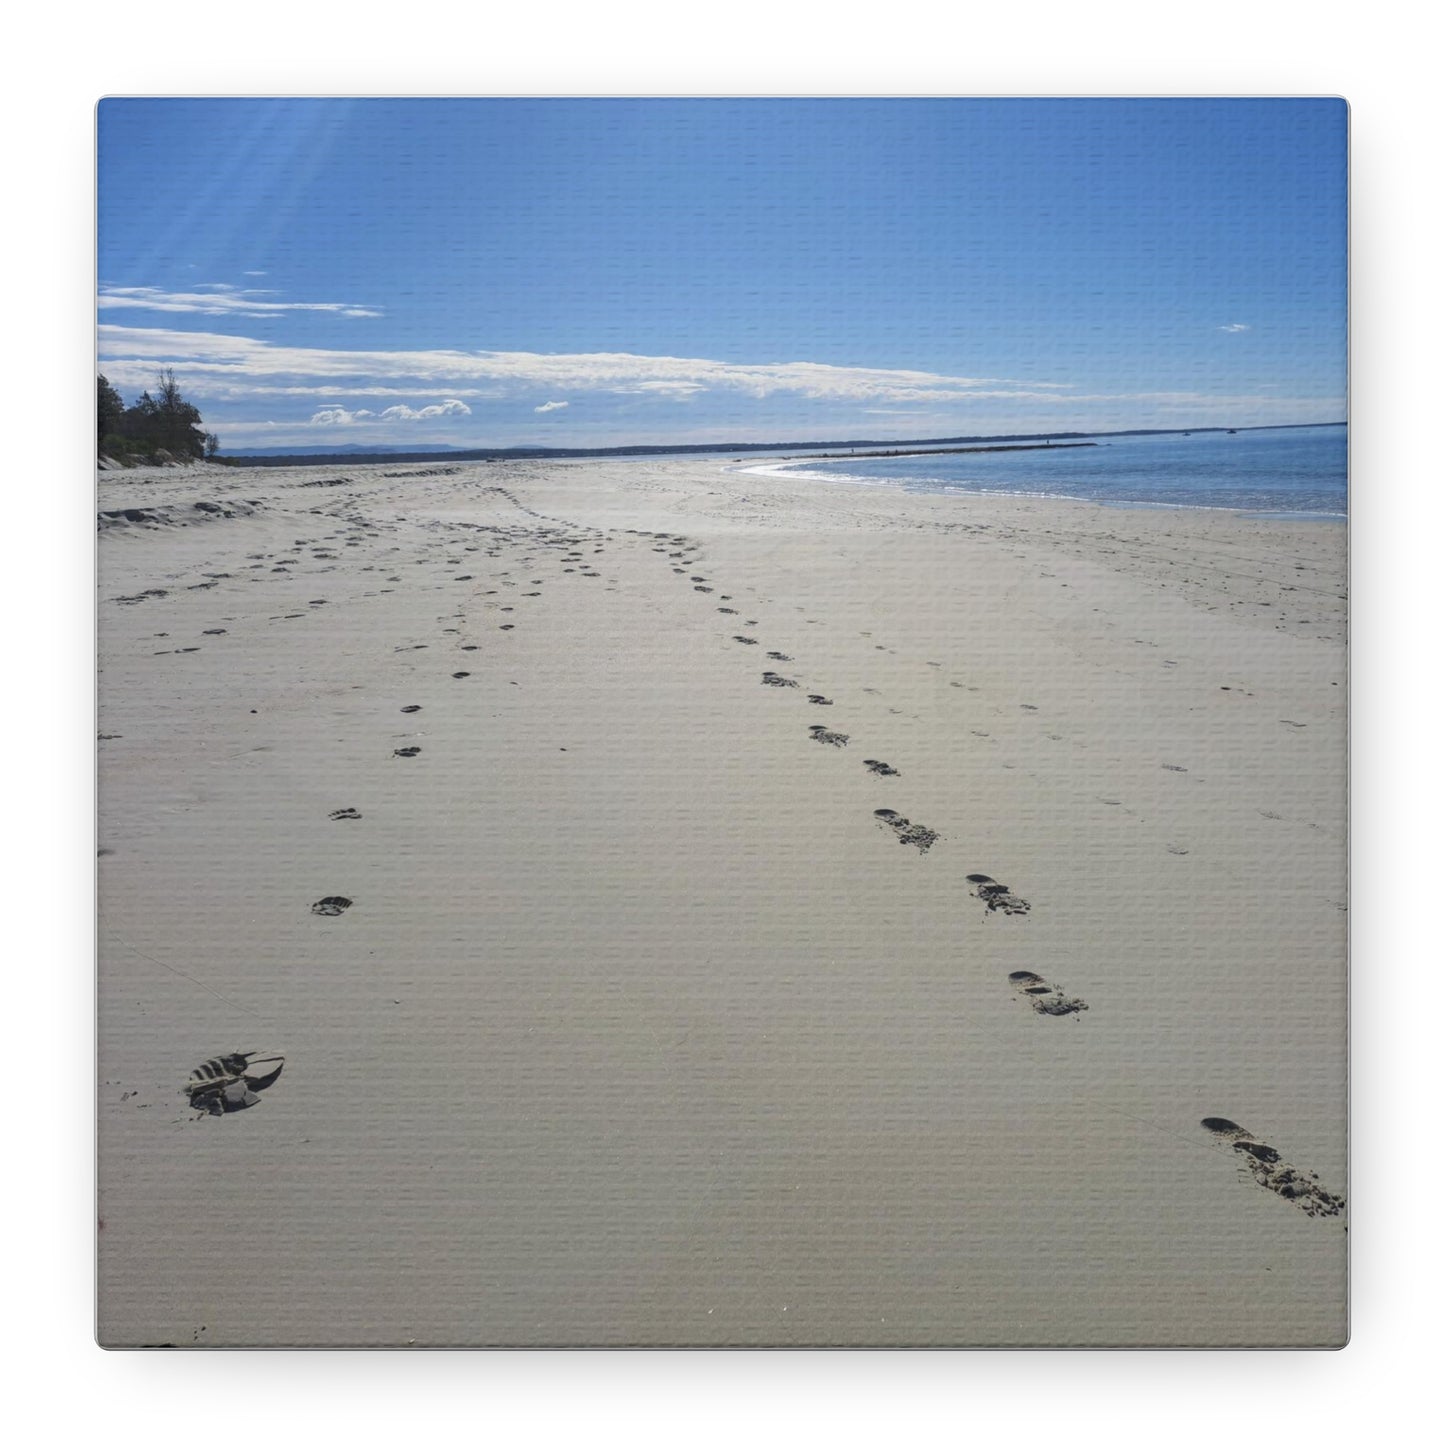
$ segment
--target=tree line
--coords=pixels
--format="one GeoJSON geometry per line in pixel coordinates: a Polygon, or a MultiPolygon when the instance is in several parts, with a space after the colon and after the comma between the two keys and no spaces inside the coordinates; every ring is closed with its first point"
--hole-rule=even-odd
{"type": "Polygon", "coordinates": [[[184,460],[214,457],[220,445],[214,433],[203,431],[200,410],[184,399],[171,368],[160,371],[154,396],[147,390],[129,407],[103,374],[98,376],[98,454],[131,464],[147,461],[184,460]]]}

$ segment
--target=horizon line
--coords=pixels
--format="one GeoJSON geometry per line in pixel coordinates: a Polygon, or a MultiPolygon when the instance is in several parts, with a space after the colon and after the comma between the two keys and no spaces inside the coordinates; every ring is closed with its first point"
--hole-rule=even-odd
{"type": "Polygon", "coordinates": [[[1122,428],[1094,431],[1075,430],[1028,433],[979,434],[918,438],[856,438],[831,440],[759,442],[753,441],[654,443],[639,442],[577,447],[536,445],[464,447],[443,443],[423,443],[420,448],[352,445],[333,451],[239,450],[218,452],[218,457],[234,460],[261,458],[272,464],[291,458],[302,464],[319,464],[334,459],[356,462],[369,455],[393,462],[411,457],[424,460],[446,455],[454,460],[485,460],[524,456],[536,458],[581,457],[632,454],[704,453],[734,451],[768,451],[830,447],[937,446],[956,443],[1063,440],[1084,437],[1162,435],[1316,428],[1348,425],[1348,418],[1332,421],[1300,423],[1251,424],[1234,427],[1221,424],[1159,428],[1122,428]]]}

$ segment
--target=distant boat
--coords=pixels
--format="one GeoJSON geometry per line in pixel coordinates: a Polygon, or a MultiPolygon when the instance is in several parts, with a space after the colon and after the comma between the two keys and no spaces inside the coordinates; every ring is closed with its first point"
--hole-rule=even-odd
{"type": "Polygon", "coordinates": [[[1227,434],[1232,435],[1237,434],[1237,429],[1229,429],[1227,434]]]}

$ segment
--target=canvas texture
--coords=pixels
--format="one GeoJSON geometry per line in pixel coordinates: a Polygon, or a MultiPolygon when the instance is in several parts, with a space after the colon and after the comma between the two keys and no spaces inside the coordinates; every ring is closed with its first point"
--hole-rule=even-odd
{"type": "Polygon", "coordinates": [[[168,100],[105,100],[99,110],[97,1339],[105,1347],[1340,1347],[1347,1337],[1345,104],[1330,100],[168,100]]]}

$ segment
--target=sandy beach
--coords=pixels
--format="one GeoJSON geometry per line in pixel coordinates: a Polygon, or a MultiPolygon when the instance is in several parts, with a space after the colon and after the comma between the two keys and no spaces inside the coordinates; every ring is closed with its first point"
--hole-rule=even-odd
{"type": "Polygon", "coordinates": [[[752,474],[709,459],[141,470],[99,477],[99,1339],[103,1345],[1341,1345],[1346,1335],[1345,529],[1340,525],[991,496],[945,496],[752,474]],[[286,1057],[257,1106],[213,1116],[182,1092],[203,1060],[254,1049],[286,1057]]]}

